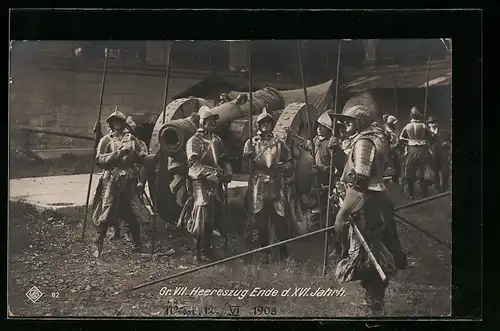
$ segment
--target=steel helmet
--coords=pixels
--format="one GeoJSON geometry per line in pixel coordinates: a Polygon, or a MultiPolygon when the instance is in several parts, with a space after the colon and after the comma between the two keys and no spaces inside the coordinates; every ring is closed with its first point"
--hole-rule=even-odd
{"type": "Polygon", "coordinates": [[[394,125],[397,124],[398,121],[395,116],[391,115],[389,115],[386,120],[386,123],[390,125],[394,125]]]}
{"type": "Polygon", "coordinates": [[[333,130],[333,122],[331,118],[328,114],[328,112],[324,112],[318,119],[317,122],[322,125],[330,129],[331,130],[333,130]]]}
{"type": "Polygon", "coordinates": [[[266,108],[264,107],[261,114],[259,115],[257,119],[257,123],[260,123],[265,120],[269,120],[273,121],[273,117],[268,113],[266,108]]]}
{"type": "Polygon", "coordinates": [[[359,130],[362,130],[370,126],[375,120],[375,119],[370,110],[370,108],[363,105],[355,105],[345,109],[341,114],[332,114],[337,119],[353,119],[358,121],[359,126],[359,130]]]}
{"type": "Polygon", "coordinates": [[[116,106],[113,112],[107,117],[106,122],[109,123],[114,119],[118,119],[123,121],[126,122],[126,116],[121,112],[119,110],[118,106],[116,106]]]}
{"type": "Polygon", "coordinates": [[[422,116],[422,115],[419,110],[415,107],[413,107],[410,111],[410,113],[411,117],[415,119],[423,117],[422,116]]]}
{"type": "Polygon", "coordinates": [[[199,109],[198,113],[200,116],[200,125],[204,123],[205,120],[209,118],[213,118],[216,120],[220,119],[218,114],[214,114],[208,106],[203,106],[199,109]]]}

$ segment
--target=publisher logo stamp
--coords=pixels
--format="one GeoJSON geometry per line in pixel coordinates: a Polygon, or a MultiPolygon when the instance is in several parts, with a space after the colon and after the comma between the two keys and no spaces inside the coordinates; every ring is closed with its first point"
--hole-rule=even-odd
{"type": "Polygon", "coordinates": [[[28,299],[34,303],[36,303],[43,295],[43,293],[35,286],[34,285],[31,289],[26,292],[26,297],[27,295],[28,299]]]}

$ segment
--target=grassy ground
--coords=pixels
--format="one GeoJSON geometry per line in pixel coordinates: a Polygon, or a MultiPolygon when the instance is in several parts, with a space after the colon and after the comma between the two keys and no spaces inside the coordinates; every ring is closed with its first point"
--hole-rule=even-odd
{"type": "MultiPolygon", "coordinates": [[[[84,241],[78,241],[81,231],[81,219],[56,215],[50,212],[39,213],[31,206],[20,203],[11,203],[9,226],[9,309],[14,316],[183,316],[190,315],[214,317],[218,316],[281,317],[287,316],[332,317],[366,316],[362,293],[357,283],[337,284],[330,272],[325,279],[321,275],[323,236],[319,235],[290,245],[290,253],[296,260],[268,266],[257,264],[245,265],[239,261],[230,262],[135,291],[116,295],[119,291],[156,279],[192,268],[190,261],[191,239],[176,229],[166,230],[163,224],[159,225],[157,252],[155,256],[132,254],[126,241],[106,242],[105,253],[99,261],[91,257],[89,245],[96,232],[90,226],[84,241]],[[196,287],[207,289],[249,290],[243,299],[227,296],[175,296],[159,295],[163,286],[171,289],[187,287],[188,294],[196,287]],[[312,291],[330,288],[338,291],[329,297],[281,297],[281,291],[291,288],[291,293],[298,287],[310,287],[312,291]],[[255,287],[279,290],[276,297],[249,297],[255,287]],[[32,286],[37,286],[44,294],[37,303],[30,302],[25,294],[32,286]],[[173,247],[176,252],[168,257],[166,252],[173,247]]],[[[398,273],[389,286],[385,313],[389,316],[438,316],[451,314],[451,253],[419,232],[409,227],[399,226],[402,243],[409,255],[410,267],[398,273]]],[[[422,206],[402,211],[402,215],[444,240],[451,241],[451,221],[450,198],[444,198],[422,206]]],[[[232,236],[230,244],[231,255],[243,252],[239,239],[232,236]]],[[[405,203],[400,197],[396,204],[405,203]]]]}

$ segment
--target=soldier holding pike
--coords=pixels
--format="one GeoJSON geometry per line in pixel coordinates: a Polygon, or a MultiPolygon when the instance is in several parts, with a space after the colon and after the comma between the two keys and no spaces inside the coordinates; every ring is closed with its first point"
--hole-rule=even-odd
{"type": "Polygon", "coordinates": [[[214,258],[212,242],[213,231],[215,227],[224,228],[220,223],[223,215],[222,204],[224,202],[222,186],[232,181],[232,170],[229,158],[222,140],[214,132],[219,115],[212,113],[209,107],[204,106],[199,109],[200,121],[198,131],[186,142],[186,155],[189,168],[188,173],[191,183],[193,198],[193,207],[190,220],[187,225],[187,229],[195,238],[195,255],[193,261],[196,265],[201,262],[210,261],[214,258]]]}
{"type": "MultiPolygon", "coordinates": [[[[273,117],[264,109],[257,119],[258,128],[257,135],[246,141],[242,157],[246,160],[250,159],[252,163],[253,175],[250,182],[253,195],[251,208],[252,218],[252,224],[248,224],[245,232],[247,243],[251,243],[251,236],[253,229],[257,227],[260,247],[270,245],[269,228],[272,225],[279,240],[287,240],[290,235],[287,220],[285,213],[287,203],[284,190],[285,186],[283,182],[293,177],[293,165],[291,152],[285,142],[275,135],[272,131],[274,123],[273,117]]],[[[288,258],[288,251],[286,245],[280,245],[280,259],[288,258]]],[[[269,252],[265,252],[261,259],[261,263],[269,263],[269,252]]]]}
{"type": "Polygon", "coordinates": [[[106,119],[109,132],[101,138],[97,147],[96,164],[104,170],[101,180],[102,191],[96,192],[93,217],[97,228],[97,236],[93,253],[96,258],[102,255],[103,243],[109,227],[119,225],[119,220],[124,220],[128,225],[133,240],[134,252],[144,252],[140,232],[140,222],[147,222],[141,209],[145,205],[139,197],[141,184],[138,180],[138,166],[147,162],[148,158],[148,153],[144,143],[137,139],[131,132],[130,126],[128,127],[125,115],[116,108],[114,112],[106,119]]]}
{"type": "MultiPolygon", "coordinates": [[[[333,123],[327,112],[325,112],[317,119],[317,134],[312,141],[307,140],[301,137],[297,134],[289,129],[287,129],[287,132],[291,138],[297,142],[298,146],[302,149],[312,153],[314,149],[315,156],[313,156],[315,161],[313,167],[313,172],[317,174],[318,182],[320,189],[320,195],[322,210],[318,212],[325,216],[326,214],[328,199],[328,188],[330,184],[329,181],[331,154],[336,152],[330,148],[330,141],[332,137],[333,123]]],[[[339,241],[335,240],[335,244],[334,249],[330,256],[342,256],[342,247],[339,241]]],[[[345,159],[341,158],[334,166],[335,172],[334,176],[336,177],[343,168],[343,164],[340,163],[345,159]]],[[[339,160],[337,157],[335,161],[339,160]]]]}
{"type": "Polygon", "coordinates": [[[430,165],[431,157],[429,147],[429,143],[431,139],[431,134],[427,126],[423,121],[423,117],[419,110],[415,107],[413,107],[410,112],[410,122],[402,129],[400,136],[400,140],[403,140],[407,146],[404,165],[404,172],[408,195],[411,200],[414,196],[414,185],[416,181],[419,181],[421,194],[424,199],[428,194],[428,181],[434,179],[433,175],[426,176],[426,171],[431,170],[430,165]]]}
{"type": "MultiPolygon", "coordinates": [[[[366,301],[371,313],[375,315],[381,314],[389,278],[396,272],[397,268],[404,268],[406,263],[406,257],[400,245],[395,225],[394,219],[386,214],[387,207],[390,202],[383,180],[384,165],[389,149],[389,143],[387,135],[377,123],[377,116],[376,111],[363,105],[357,105],[344,109],[342,114],[329,113],[333,119],[341,123],[340,130],[343,141],[342,147],[347,157],[344,169],[337,187],[337,203],[340,208],[336,216],[335,225],[336,232],[342,235],[348,225],[349,247],[348,256],[338,262],[335,272],[336,278],[341,282],[360,281],[365,291],[366,301]],[[366,247],[370,248],[372,259],[366,247]],[[381,270],[385,277],[379,274],[381,270]]],[[[338,144],[336,137],[331,139],[332,149],[338,144]]]]}

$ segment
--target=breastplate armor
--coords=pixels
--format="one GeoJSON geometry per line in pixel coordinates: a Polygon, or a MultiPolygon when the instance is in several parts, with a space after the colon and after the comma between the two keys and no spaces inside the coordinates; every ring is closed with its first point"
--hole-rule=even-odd
{"type": "Polygon", "coordinates": [[[384,132],[375,130],[369,130],[360,133],[352,142],[351,148],[349,148],[349,151],[346,164],[342,175],[341,180],[348,183],[350,179],[350,175],[354,170],[357,162],[363,162],[363,164],[369,164],[370,168],[367,172],[370,178],[368,186],[368,190],[379,191],[384,191],[386,188],[383,179],[384,164],[388,154],[389,146],[387,139],[384,132]],[[373,157],[373,161],[369,162],[367,160],[372,158],[370,155],[355,155],[356,148],[356,144],[363,144],[365,143],[371,143],[375,148],[375,153],[373,157]]]}

